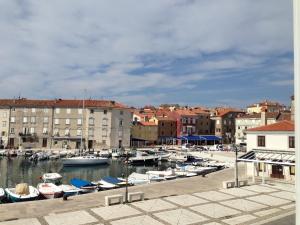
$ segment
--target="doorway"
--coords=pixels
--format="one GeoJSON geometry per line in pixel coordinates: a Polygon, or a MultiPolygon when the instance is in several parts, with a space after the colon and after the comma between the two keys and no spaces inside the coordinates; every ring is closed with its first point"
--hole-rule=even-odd
{"type": "Polygon", "coordinates": [[[46,148],[47,146],[47,138],[43,138],[42,143],[42,147],[46,148]]]}
{"type": "Polygon", "coordinates": [[[88,143],[88,149],[92,149],[93,147],[93,140],[89,140],[88,143]]]}
{"type": "Polygon", "coordinates": [[[272,172],[271,176],[272,178],[276,178],[283,179],[284,178],[283,171],[283,166],[281,165],[272,165],[272,172]]]}
{"type": "Polygon", "coordinates": [[[9,148],[14,148],[14,138],[9,138],[9,148]]]}

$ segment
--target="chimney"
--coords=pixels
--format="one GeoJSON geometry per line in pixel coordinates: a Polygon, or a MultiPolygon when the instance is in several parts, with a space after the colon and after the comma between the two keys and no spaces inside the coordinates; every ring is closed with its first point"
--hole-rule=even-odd
{"type": "Polygon", "coordinates": [[[267,121],[266,112],[268,110],[264,109],[263,109],[261,113],[261,126],[263,126],[267,125],[267,121]]]}

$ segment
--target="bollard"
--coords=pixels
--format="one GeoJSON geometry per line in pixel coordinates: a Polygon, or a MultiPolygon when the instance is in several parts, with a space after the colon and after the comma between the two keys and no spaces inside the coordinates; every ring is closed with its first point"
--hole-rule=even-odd
{"type": "Polygon", "coordinates": [[[67,193],[66,195],[65,193],[63,196],[63,201],[67,201],[68,197],[67,193]]]}

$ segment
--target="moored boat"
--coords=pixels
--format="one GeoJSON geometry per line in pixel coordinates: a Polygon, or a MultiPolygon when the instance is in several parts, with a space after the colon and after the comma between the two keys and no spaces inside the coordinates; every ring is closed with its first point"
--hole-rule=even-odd
{"type": "Polygon", "coordinates": [[[76,178],[72,178],[74,179],[71,179],[70,183],[74,186],[80,189],[81,189],[82,194],[83,193],[87,193],[94,192],[96,191],[98,187],[97,185],[85,180],[80,179],[76,178]]]}
{"type": "Polygon", "coordinates": [[[44,182],[45,183],[53,183],[57,185],[61,183],[62,176],[60,174],[56,173],[45,173],[44,175],[43,173],[42,179],[44,182]]]}
{"type": "Polygon", "coordinates": [[[3,188],[0,188],[0,203],[5,197],[5,192],[3,188]]]}
{"type": "Polygon", "coordinates": [[[97,165],[101,165],[108,164],[108,158],[100,157],[98,157],[91,155],[87,156],[81,156],[70,158],[66,158],[62,160],[64,166],[86,166],[97,165]]]}
{"type": "Polygon", "coordinates": [[[28,184],[24,183],[23,184],[19,184],[14,188],[6,188],[5,191],[8,199],[13,202],[31,201],[37,199],[40,193],[39,192],[36,188],[32,186],[28,186],[28,184]]]}
{"type": "Polygon", "coordinates": [[[130,164],[137,164],[141,165],[142,163],[142,165],[149,164],[157,164],[159,159],[159,156],[155,155],[149,155],[145,153],[139,152],[138,151],[135,157],[130,157],[128,160],[130,164]]]}
{"type": "Polygon", "coordinates": [[[57,186],[60,188],[61,188],[64,194],[65,195],[69,196],[78,195],[81,191],[82,190],[72,185],[64,184],[61,185],[57,186]]]}
{"type": "Polygon", "coordinates": [[[125,185],[125,182],[124,181],[114,177],[108,176],[107,177],[103,177],[99,182],[99,186],[103,189],[111,189],[119,187],[125,185]]]}
{"type": "Polygon", "coordinates": [[[62,196],[62,189],[60,188],[56,185],[52,183],[39,183],[37,187],[38,191],[42,194],[41,195],[48,199],[58,198],[62,196]]]}

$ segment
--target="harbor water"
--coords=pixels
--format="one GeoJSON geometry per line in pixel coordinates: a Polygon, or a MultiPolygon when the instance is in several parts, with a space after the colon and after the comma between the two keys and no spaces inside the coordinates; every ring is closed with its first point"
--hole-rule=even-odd
{"type": "MultiPolygon", "coordinates": [[[[110,159],[109,164],[107,165],[94,166],[82,167],[63,167],[62,161],[60,159],[56,160],[50,160],[34,162],[24,157],[17,157],[9,158],[0,156],[0,187],[6,188],[7,187],[15,187],[16,184],[25,182],[31,185],[35,186],[39,183],[42,182],[41,177],[44,173],[56,172],[62,175],[63,179],[62,180],[63,183],[68,184],[71,179],[76,177],[77,178],[84,179],[90,181],[95,181],[99,180],[103,177],[108,176],[121,177],[126,175],[126,166],[121,159],[110,159]]],[[[171,165],[168,163],[160,163],[162,164],[151,166],[133,166],[129,165],[128,170],[128,174],[131,174],[133,172],[144,173],[149,170],[163,170],[169,167],[171,165]]]]}

